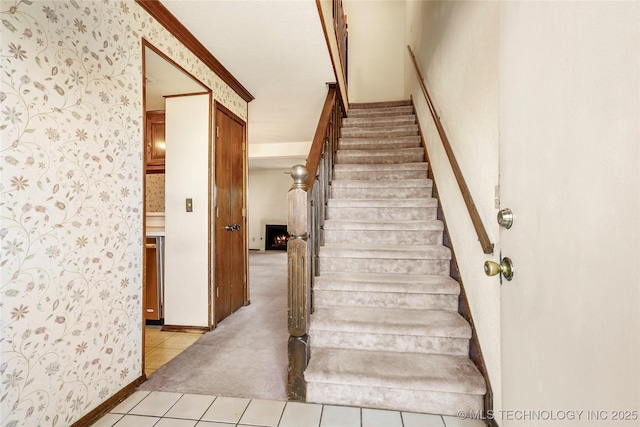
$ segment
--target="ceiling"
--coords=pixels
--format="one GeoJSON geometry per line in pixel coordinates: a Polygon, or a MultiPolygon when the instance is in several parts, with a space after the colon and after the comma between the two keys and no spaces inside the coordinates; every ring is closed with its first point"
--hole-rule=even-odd
{"type": "MultiPolygon", "coordinates": [[[[249,169],[279,169],[288,170],[291,165],[298,163],[306,157],[299,154],[301,145],[308,146],[313,137],[327,91],[326,83],[335,81],[334,74],[315,0],[160,0],[163,4],[217,59],[255,98],[249,104],[248,125],[249,169]],[[254,149],[257,144],[272,144],[254,149]],[[292,150],[285,149],[289,143],[292,150]]],[[[147,77],[152,80],[166,80],[155,68],[147,63],[147,77]]],[[[175,75],[168,79],[174,82],[181,80],[175,75]]]]}

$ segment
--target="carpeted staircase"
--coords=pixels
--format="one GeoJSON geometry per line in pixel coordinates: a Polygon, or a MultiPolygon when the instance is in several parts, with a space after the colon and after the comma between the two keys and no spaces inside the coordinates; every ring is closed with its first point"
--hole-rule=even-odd
{"type": "Polygon", "coordinates": [[[459,411],[482,411],[486,388],[484,379],[469,357],[470,326],[458,313],[459,284],[449,276],[451,252],[443,243],[443,223],[436,219],[437,200],[432,197],[432,183],[427,177],[427,167],[412,104],[404,102],[352,105],[343,124],[325,225],[325,244],[320,250],[320,276],[315,279],[313,292],[314,306],[310,329],[311,359],[305,374],[307,385],[307,401],[449,415],[457,415],[459,411]]]}

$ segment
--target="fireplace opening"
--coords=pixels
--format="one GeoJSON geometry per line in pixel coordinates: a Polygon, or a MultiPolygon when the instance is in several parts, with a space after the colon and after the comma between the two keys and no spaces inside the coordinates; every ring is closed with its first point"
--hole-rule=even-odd
{"type": "Polygon", "coordinates": [[[289,236],[286,225],[277,225],[267,224],[265,231],[265,250],[287,250],[287,243],[289,236]]]}

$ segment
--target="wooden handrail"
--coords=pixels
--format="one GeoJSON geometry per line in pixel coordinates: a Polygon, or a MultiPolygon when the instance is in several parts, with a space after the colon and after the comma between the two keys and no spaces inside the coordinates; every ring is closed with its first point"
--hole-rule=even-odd
{"type": "Polygon", "coordinates": [[[492,254],[494,245],[490,240],[478,212],[460,168],[452,149],[447,136],[426,87],[415,56],[410,46],[407,46],[410,55],[416,71],[421,88],[427,102],[432,117],[455,176],[463,198],[468,211],[482,249],[485,254],[492,254]]]}
{"type": "Polygon", "coordinates": [[[307,191],[312,191],[318,167],[323,151],[327,129],[331,119],[337,90],[337,85],[334,83],[328,83],[329,88],[314,137],[306,164],[309,175],[305,182],[307,187],[307,191]]]}

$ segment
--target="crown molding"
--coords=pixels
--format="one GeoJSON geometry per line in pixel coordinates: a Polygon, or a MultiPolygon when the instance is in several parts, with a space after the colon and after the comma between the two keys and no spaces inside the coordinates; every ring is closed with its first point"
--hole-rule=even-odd
{"type": "Polygon", "coordinates": [[[195,55],[212,70],[241,97],[247,102],[253,101],[254,97],[204,46],[159,0],[135,0],[138,4],[163,26],[182,43],[195,55]]]}

